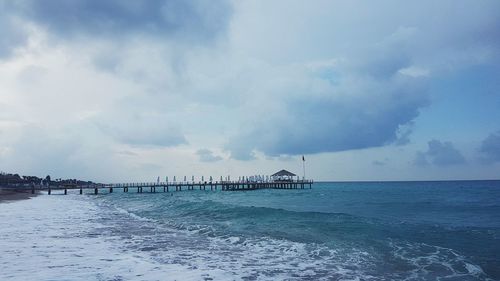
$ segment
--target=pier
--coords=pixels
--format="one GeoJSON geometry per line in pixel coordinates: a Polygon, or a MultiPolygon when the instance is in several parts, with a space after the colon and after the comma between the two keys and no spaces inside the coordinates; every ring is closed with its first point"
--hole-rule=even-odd
{"type": "Polygon", "coordinates": [[[89,184],[85,185],[69,184],[58,186],[32,186],[32,193],[39,191],[47,191],[49,195],[56,191],[60,194],[68,194],[68,191],[76,191],[80,194],[91,194],[112,193],[116,191],[120,191],[125,193],[130,192],[142,193],[175,192],[191,190],[209,190],[213,191],[217,190],[226,191],[244,191],[264,189],[303,189],[307,188],[311,189],[313,184],[313,180],[290,180],[246,181],[241,180],[237,181],[228,181],[180,182],[123,183],[103,184],[89,184]]]}
{"type": "Polygon", "coordinates": [[[16,174],[0,174],[3,177],[0,182],[1,188],[35,193],[39,191],[45,191],[51,196],[54,192],[66,194],[71,191],[81,194],[93,194],[112,193],[116,191],[126,193],[130,192],[143,193],[174,192],[194,190],[227,191],[245,191],[265,189],[280,189],[287,190],[312,188],[314,181],[310,179],[305,179],[305,175],[301,178],[295,174],[285,170],[282,170],[274,174],[266,176],[262,175],[246,176],[240,177],[236,180],[231,180],[231,176],[221,177],[219,181],[215,180],[212,176],[206,178],[202,175],[197,181],[193,175],[190,180],[186,176],[181,180],[177,180],[175,176],[170,181],[167,176],[162,182],[159,176],[155,182],[101,183],[96,183],[89,181],[83,181],[74,179],[64,180],[58,179],[52,182],[49,175],[44,179],[31,176],[23,176],[23,178],[16,174]]]}

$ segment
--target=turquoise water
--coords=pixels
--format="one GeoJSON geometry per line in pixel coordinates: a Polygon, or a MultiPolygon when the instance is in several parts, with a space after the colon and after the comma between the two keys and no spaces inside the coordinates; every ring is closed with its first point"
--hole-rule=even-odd
{"type": "Polygon", "coordinates": [[[230,272],[234,279],[254,280],[267,279],[315,280],[319,279],[332,280],[346,279],[379,280],[397,279],[418,280],[500,280],[500,181],[461,181],[457,182],[400,182],[316,183],[312,189],[296,190],[261,190],[241,192],[213,191],[186,191],[170,193],[138,194],[131,189],[129,193],[115,193],[88,197],[102,209],[100,219],[106,227],[96,232],[121,237],[127,251],[147,252],[160,264],[179,264],[198,269],[230,272]]]}

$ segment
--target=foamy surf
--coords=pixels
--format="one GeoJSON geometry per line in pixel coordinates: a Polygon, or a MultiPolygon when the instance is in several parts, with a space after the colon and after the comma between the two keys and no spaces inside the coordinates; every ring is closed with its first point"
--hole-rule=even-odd
{"type": "Polygon", "coordinates": [[[18,201],[6,204],[0,204],[0,248],[2,252],[0,259],[1,268],[0,275],[0,280],[160,280],[203,280],[210,276],[217,278],[232,278],[226,273],[219,270],[213,270],[209,273],[195,268],[173,263],[169,264],[156,262],[152,257],[139,251],[129,251],[123,248],[124,241],[120,237],[111,235],[105,231],[106,225],[98,222],[101,210],[94,204],[82,196],[40,196],[30,200],[18,201]]]}

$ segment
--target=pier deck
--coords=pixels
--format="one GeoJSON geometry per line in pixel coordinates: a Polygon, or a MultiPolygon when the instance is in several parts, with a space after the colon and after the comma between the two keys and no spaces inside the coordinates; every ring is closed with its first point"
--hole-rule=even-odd
{"type": "Polygon", "coordinates": [[[70,190],[78,190],[80,194],[88,194],[90,190],[92,194],[108,193],[112,193],[117,190],[124,192],[135,192],[140,193],[147,192],[151,193],[162,192],[169,192],[187,190],[207,190],[238,191],[243,191],[263,189],[299,189],[312,188],[313,180],[295,180],[293,181],[262,181],[258,182],[242,181],[228,181],[206,182],[177,182],[137,183],[126,183],[104,184],[75,185],[52,186],[32,186],[32,193],[39,191],[47,191],[50,196],[55,191],[63,191],[65,195],[70,190]]]}

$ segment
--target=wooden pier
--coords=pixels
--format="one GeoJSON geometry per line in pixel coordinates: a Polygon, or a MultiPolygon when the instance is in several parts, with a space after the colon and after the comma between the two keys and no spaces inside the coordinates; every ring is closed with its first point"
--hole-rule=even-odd
{"type": "Polygon", "coordinates": [[[312,188],[313,180],[287,180],[285,181],[231,181],[201,182],[168,182],[146,183],[126,183],[104,184],[93,184],[83,185],[69,184],[61,186],[32,186],[32,193],[39,191],[47,191],[50,196],[55,191],[64,192],[65,196],[69,190],[75,190],[82,194],[90,194],[112,193],[117,190],[125,193],[130,192],[145,193],[170,192],[188,190],[203,190],[240,191],[244,191],[264,189],[299,189],[312,188]]]}

